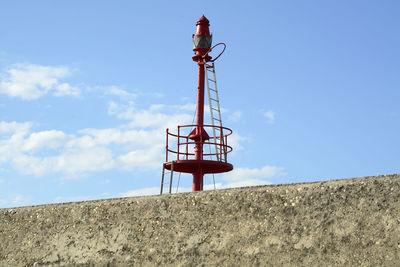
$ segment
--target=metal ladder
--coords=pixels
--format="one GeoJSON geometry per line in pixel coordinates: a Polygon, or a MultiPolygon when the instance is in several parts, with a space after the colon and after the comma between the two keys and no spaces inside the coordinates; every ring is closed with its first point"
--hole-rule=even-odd
{"type": "Polygon", "coordinates": [[[175,161],[172,161],[171,164],[171,170],[166,169],[166,163],[163,164],[162,175],[161,184],[160,195],[161,195],[166,192],[164,192],[164,185],[169,185],[169,188],[168,193],[171,194],[172,192],[173,173],[173,171],[175,161]],[[170,174],[170,178],[169,182],[165,182],[165,175],[167,175],[170,174]]]}
{"type": "MultiPolygon", "coordinates": [[[[213,126],[218,126],[222,127],[222,121],[218,91],[216,79],[215,67],[214,63],[208,64],[204,61],[205,75],[207,87],[208,96],[209,100],[209,105],[211,118],[211,122],[213,126]]],[[[215,149],[217,160],[227,162],[227,156],[226,149],[224,145],[224,141],[221,127],[220,134],[217,137],[217,133],[215,127],[213,127],[213,134],[215,146],[215,149]],[[220,150],[222,146],[223,151],[220,150]]]]}

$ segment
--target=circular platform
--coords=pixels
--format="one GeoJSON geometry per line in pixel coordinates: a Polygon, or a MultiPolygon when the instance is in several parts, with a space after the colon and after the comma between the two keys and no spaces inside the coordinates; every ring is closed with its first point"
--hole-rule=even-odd
{"type": "MultiPolygon", "coordinates": [[[[233,165],[229,163],[219,161],[205,160],[176,160],[178,161],[174,161],[173,171],[187,173],[192,173],[199,169],[202,169],[204,174],[217,173],[229,172],[229,171],[233,170],[233,165]]],[[[168,162],[166,163],[165,164],[165,168],[169,170],[171,170],[171,168],[172,162],[168,162]]]]}

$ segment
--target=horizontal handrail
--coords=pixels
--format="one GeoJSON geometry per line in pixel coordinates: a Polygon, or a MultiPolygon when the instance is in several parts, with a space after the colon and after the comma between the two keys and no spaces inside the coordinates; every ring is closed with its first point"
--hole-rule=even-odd
{"type": "MultiPolygon", "coordinates": [[[[184,159],[188,160],[190,157],[196,154],[192,152],[189,152],[189,148],[193,149],[197,141],[190,141],[190,135],[194,127],[199,127],[199,125],[186,125],[178,126],[178,132],[177,134],[169,132],[169,129],[167,129],[166,133],[166,160],[168,163],[168,154],[171,153],[175,154],[177,160],[184,159]],[[174,137],[174,139],[177,139],[176,143],[176,150],[170,148],[169,143],[169,136],[174,137]],[[183,128],[190,128],[189,134],[181,134],[183,128]],[[186,140],[181,141],[182,138],[186,140]]],[[[234,149],[229,145],[227,144],[228,138],[232,133],[232,130],[226,127],[215,125],[203,125],[202,128],[212,128],[217,129],[217,133],[219,130],[219,135],[215,136],[211,136],[206,140],[200,140],[204,145],[208,145],[217,146],[220,152],[210,153],[206,153],[203,150],[203,156],[215,156],[220,155],[217,157],[217,161],[223,161],[223,158],[226,162],[226,155],[234,149]],[[224,155],[224,157],[221,156],[224,155]]]]}
{"type": "MultiPolygon", "coordinates": [[[[227,152],[215,153],[203,153],[204,156],[210,156],[220,154],[230,153],[233,149],[231,146],[227,145],[222,145],[218,143],[215,143],[205,142],[202,144],[209,145],[217,145],[226,147],[228,150],[225,151],[227,152]]],[[[181,152],[180,150],[179,154],[182,155],[195,155],[194,153],[186,152],[181,152]]],[[[178,152],[177,150],[167,149],[167,151],[172,153],[177,154],[178,152]]],[[[188,142],[186,143],[180,143],[180,145],[193,144],[194,146],[195,142],[188,142]]]]}
{"type": "MultiPolygon", "coordinates": [[[[203,128],[218,128],[221,130],[227,130],[228,132],[228,133],[223,135],[224,137],[226,136],[230,136],[233,132],[231,129],[223,126],[213,125],[203,125],[203,128]]],[[[185,135],[175,134],[168,131],[167,133],[171,136],[175,137],[184,138],[189,137],[190,133],[189,135],[185,135]]],[[[181,125],[183,126],[178,126],[178,128],[191,128],[199,126],[197,125],[181,125]]],[[[210,136],[210,138],[215,138],[212,136],[210,136]]]]}

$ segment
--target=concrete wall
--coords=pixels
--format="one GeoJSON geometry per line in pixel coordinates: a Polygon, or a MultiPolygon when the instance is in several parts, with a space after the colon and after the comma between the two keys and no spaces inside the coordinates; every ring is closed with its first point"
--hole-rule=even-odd
{"type": "Polygon", "coordinates": [[[299,184],[276,185],[163,196],[126,198],[6,209],[0,209],[0,266],[65,265],[115,265],[119,266],[130,265],[196,265],[200,264],[224,266],[270,265],[315,266],[396,266],[400,265],[400,175],[382,176],[299,184]]]}

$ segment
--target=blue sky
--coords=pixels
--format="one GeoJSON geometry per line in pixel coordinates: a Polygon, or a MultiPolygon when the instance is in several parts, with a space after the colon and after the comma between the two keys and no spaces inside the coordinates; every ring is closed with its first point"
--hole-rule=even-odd
{"type": "MultiPolygon", "coordinates": [[[[233,129],[231,161],[236,169],[232,173],[215,176],[218,188],[275,183],[301,182],[394,173],[400,173],[399,139],[400,127],[400,48],[400,3],[396,1],[207,1],[196,2],[189,1],[1,1],[0,9],[0,207],[6,207],[149,194],[156,194],[159,189],[164,151],[165,128],[192,122],[196,93],[197,65],[190,59],[193,54],[191,37],[195,30],[195,22],[203,13],[210,20],[214,43],[225,42],[228,48],[216,65],[224,125],[233,129]]],[[[190,189],[191,176],[181,175],[181,192],[190,189]]],[[[205,184],[211,189],[212,177],[205,176],[205,184]]]]}

